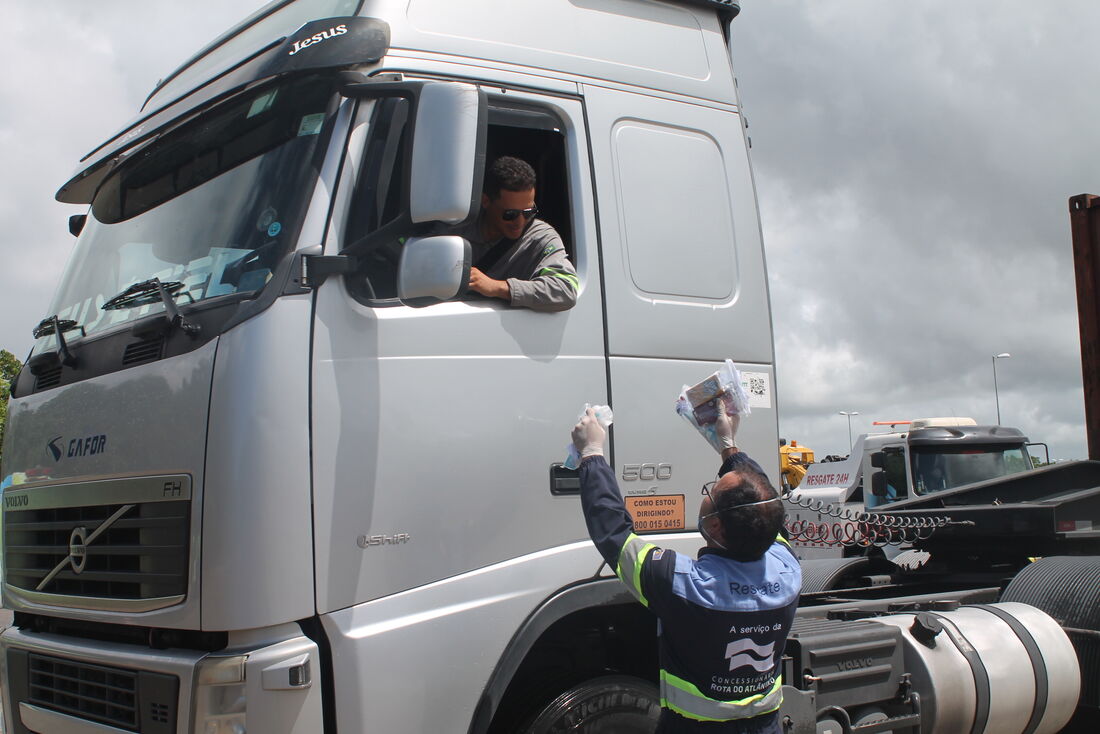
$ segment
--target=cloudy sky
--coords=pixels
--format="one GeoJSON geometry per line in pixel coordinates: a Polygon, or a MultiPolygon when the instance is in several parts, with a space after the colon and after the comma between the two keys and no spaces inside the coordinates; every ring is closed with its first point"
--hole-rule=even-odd
{"type": "MultiPolygon", "coordinates": [[[[1093,36],[1100,23],[1100,4],[1090,0],[922,0],[746,0],[734,27],[734,56],[750,126],[774,309],[781,433],[825,454],[847,452],[847,421],[838,411],[859,411],[851,423],[854,434],[869,430],[871,421],[962,414],[986,423],[995,421],[992,355],[1008,351],[1013,357],[997,362],[1002,420],[1049,444],[1054,458],[1081,458],[1085,451],[1076,306],[1066,201],[1074,193],[1100,193],[1100,99],[1090,78],[1100,56],[1093,36]]],[[[80,209],[55,203],[52,196],[82,155],[131,117],[154,83],[200,46],[262,4],[254,0],[194,0],[188,4],[108,0],[9,3],[0,80],[0,346],[23,358],[73,244],[65,219],[80,209]]]]}

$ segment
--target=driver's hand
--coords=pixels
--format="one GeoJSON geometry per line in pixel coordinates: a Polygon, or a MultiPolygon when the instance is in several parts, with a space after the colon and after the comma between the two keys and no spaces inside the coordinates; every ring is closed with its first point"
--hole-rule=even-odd
{"type": "Polygon", "coordinates": [[[603,456],[603,445],[607,435],[606,430],[602,427],[597,419],[593,408],[588,408],[583,416],[573,429],[571,435],[574,446],[579,453],[582,459],[592,456],[603,456]]]}
{"type": "Polygon", "coordinates": [[[510,288],[507,281],[493,279],[486,275],[476,267],[471,267],[468,289],[487,297],[498,298],[511,301],[511,296],[510,288]]]}

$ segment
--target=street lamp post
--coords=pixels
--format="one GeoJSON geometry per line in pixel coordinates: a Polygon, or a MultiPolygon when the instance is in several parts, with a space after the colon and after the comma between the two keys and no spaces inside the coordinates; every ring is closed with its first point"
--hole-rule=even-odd
{"type": "Polygon", "coordinates": [[[850,452],[853,445],[852,441],[851,426],[851,420],[852,416],[856,416],[860,414],[858,411],[838,411],[838,414],[846,416],[848,421],[848,432],[850,448],[850,452]]]}
{"type": "Polygon", "coordinates": [[[993,378],[994,378],[995,396],[997,419],[997,425],[1001,425],[1001,417],[999,405],[999,394],[997,382],[997,375],[996,364],[998,359],[1007,358],[1012,356],[1008,353],[1001,353],[992,356],[993,378]]]}

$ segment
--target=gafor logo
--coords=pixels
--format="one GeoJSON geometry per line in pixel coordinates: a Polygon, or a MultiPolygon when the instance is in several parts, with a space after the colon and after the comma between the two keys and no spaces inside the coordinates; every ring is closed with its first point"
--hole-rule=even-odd
{"type": "Polygon", "coordinates": [[[46,447],[55,462],[59,462],[62,458],[77,458],[104,453],[107,447],[107,438],[105,434],[100,434],[70,439],[66,445],[63,436],[56,436],[48,441],[46,447]]]}

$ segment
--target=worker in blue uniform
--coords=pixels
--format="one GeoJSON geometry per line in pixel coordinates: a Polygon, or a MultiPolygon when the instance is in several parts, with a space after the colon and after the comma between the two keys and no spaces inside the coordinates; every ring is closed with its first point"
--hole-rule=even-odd
{"type": "Polygon", "coordinates": [[[780,534],[784,505],[759,465],[734,445],[739,418],[719,410],[717,429],[723,461],[716,481],[704,486],[698,526],[707,543],[695,559],[660,547],[636,535],[611,469],[602,455],[606,433],[590,408],[573,430],[572,439],[581,456],[580,473],[581,499],[588,530],[600,553],[634,596],[658,616],[661,712],[657,733],[690,732],[780,734],[778,710],[782,702],[780,660],[794,618],[801,587],[801,569],[786,540],[780,534]]]}

